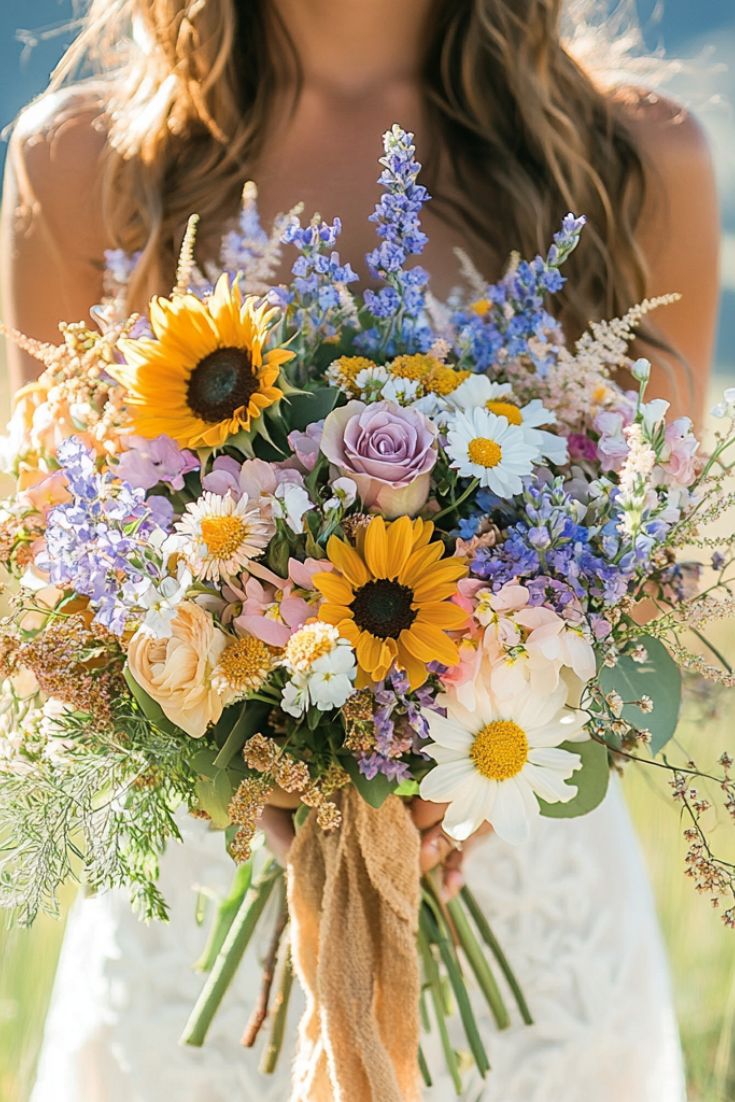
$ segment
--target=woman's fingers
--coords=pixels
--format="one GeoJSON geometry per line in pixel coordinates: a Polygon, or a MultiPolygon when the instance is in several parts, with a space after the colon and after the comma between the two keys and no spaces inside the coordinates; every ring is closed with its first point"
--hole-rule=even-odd
{"type": "Polygon", "coordinates": [[[288,810],[270,805],[267,805],[263,810],[260,817],[260,826],[264,833],[268,847],[279,862],[285,866],[290,848],[294,838],[295,832],[292,813],[288,810]]]}
{"type": "Polygon", "coordinates": [[[456,851],[456,845],[442,830],[440,822],[424,832],[421,841],[420,866],[422,872],[427,872],[446,861],[451,853],[456,851]]]}
{"type": "Polygon", "coordinates": [[[446,902],[458,895],[464,884],[464,872],[463,868],[464,852],[455,849],[448,857],[444,865],[442,879],[442,895],[446,902]]]}
{"type": "Polygon", "coordinates": [[[443,821],[448,804],[441,804],[423,800],[417,797],[411,801],[410,809],[412,818],[418,830],[422,831],[426,831],[443,821]]]}

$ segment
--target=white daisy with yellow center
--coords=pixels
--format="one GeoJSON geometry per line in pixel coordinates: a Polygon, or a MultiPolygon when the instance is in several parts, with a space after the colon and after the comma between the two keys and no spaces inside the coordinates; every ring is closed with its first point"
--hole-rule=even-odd
{"type": "Polygon", "coordinates": [[[421,782],[420,794],[423,799],[449,804],[442,829],[459,841],[465,840],[487,820],[501,839],[516,845],[529,840],[532,822],[541,814],[537,796],[550,803],[567,802],[577,794],[576,787],[565,783],[581,765],[580,756],[560,747],[561,742],[584,740],[585,713],[566,707],[566,688],[562,685],[554,693],[539,695],[528,691],[512,699],[497,700],[484,687],[476,692],[474,710],[465,709],[452,694],[439,695],[436,703],[447,710],[446,717],[427,711],[432,743],[422,747],[438,763],[421,782]]]}
{"type": "Polygon", "coordinates": [[[446,402],[449,407],[461,412],[468,412],[481,407],[494,415],[505,417],[508,423],[523,429],[528,443],[536,448],[539,460],[546,459],[558,465],[564,465],[569,462],[567,440],[557,433],[548,431],[543,427],[556,424],[556,414],[547,408],[538,397],[522,405],[516,400],[510,384],[491,381],[486,375],[474,374],[447,396],[446,402]]]}
{"type": "Polygon", "coordinates": [[[281,707],[289,714],[299,718],[312,706],[323,712],[342,707],[354,691],[354,683],[357,671],[354,650],[348,641],[341,637],[336,626],[320,621],[314,621],[303,626],[291,636],[286,646],[281,663],[291,675],[283,690],[281,707]]]}
{"type": "Polygon", "coordinates": [[[481,486],[487,488],[502,498],[509,498],[523,491],[522,478],[532,472],[534,463],[538,458],[538,449],[528,441],[522,428],[509,423],[506,417],[497,415],[483,408],[477,408],[465,413],[457,413],[449,423],[445,449],[451,465],[461,477],[476,478],[481,486]]]}
{"type": "Polygon", "coordinates": [[[195,577],[215,582],[233,577],[246,569],[249,562],[259,556],[267,545],[275,530],[274,522],[262,514],[259,508],[251,506],[245,494],[238,499],[229,493],[222,496],[206,490],[197,501],[188,505],[183,515],[175,526],[179,547],[195,577]]]}

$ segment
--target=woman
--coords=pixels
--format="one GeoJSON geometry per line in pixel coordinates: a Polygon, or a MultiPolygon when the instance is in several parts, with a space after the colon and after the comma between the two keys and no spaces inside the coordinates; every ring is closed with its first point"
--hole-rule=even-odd
{"type": "MultiPolygon", "coordinates": [[[[56,89],[24,114],[15,132],[5,207],[4,278],[7,320],[32,336],[53,340],[57,318],[84,316],[101,295],[103,250],[115,246],[144,251],[129,293],[134,304],[170,284],[175,251],[192,210],[214,240],[235,210],[244,178],[256,179],[265,218],[303,198],[307,209],[343,217],[342,256],[362,272],[361,259],[373,242],[368,216],[375,199],[375,160],[380,134],[395,120],[415,132],[433,202],[424,222],[431,242],[425,257],[435,294],[446,294],[459,277],[452,247],[461,245],[489,278],[498,275],[510,249],[531,252],[546,242],[566,209],[587,213],[592,227],[571,268],[563,321],[573,335],[588,318],[621,311],[644,296],[678,289],[683,301],[662,314],[650,338],[660,363],[654,389],[689,414],[701,404],[712,347],[716,296],[717,213],[710,162],[700,130],[687,114],[670,103],[629,90],[600,90],[561,43],[560,0],[130,0],[94,2],[86,30],[63,66],[56,89]],[[90,52],[103,67],[100,80],[62,90],[61,83],[90,52]],[[134,16],[134,36],[128,40],[125,20],[134,16]]],[[[494,1036],[485,1021],[494,1066],[488,1095],[502,1102],[532,1102],[554,1096],[568,1102],[678,1102],[685,1094],[666,971],[649,889],[620,794],[615,787],[601,808],[587,819],[543,823],[530,845],[512,851],[493,837],[454,853],[436,824],[442,809],[418,804],[413,815],[424,832],[424,864],[443,862],[448,893],[467,875],[482,899],[532,1003],[537,1025],[494,1036]]],[[[192,822],[185,827],[189,845],[166,854],[162,881],[174,915],[172,928],[142,928],[115,895],[82,902],[71,917],[34,1102],[148,1102],[174,1092],[184,1102],[287,1097],[287,1067],[271,1085],[256,1079],[253,1062],[236,1044],[253,963],[246,967],[206,1050],[186,1053],[174,1045],[199,982],[189,969],[200,947],[191,883],[228,880],[220,839],[192,822]]],[[[287,849],[291,827],[287,814],[272,810],[267,823],[275,850],[287,849]]],[[[433,1099],[454,1096],[437,1059],[433,1099]]],[[[16,353],[12,366],[18,384],[35,368],[16,353]]],[[[469,1083],[467,1098],[482,1097],[480,1085],[469,1083]]]]}

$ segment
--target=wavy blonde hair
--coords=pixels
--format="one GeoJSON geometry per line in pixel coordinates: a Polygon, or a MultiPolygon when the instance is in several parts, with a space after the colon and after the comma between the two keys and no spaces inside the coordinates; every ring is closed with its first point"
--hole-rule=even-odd
{"type": "MultiPolygon", "coordinates": [[[[484,255],[473,258],[484,268],[498,267],[513,248],[529,254],[546,246],[565,211],[585,212],[590,223],[582,246],[572,261],[564,314],[572,329],[580,329],[589,318],[622,311],[644,294],[645,265],[635,237],[645,195],[643,159],[618,99],[597,83],[574,56],[562,34],[563,0],[435,0],[428,27],[421,83],[437,148],[421,152],[438,213],[472,240],[484,242],[484,255]],[[437,192],[438,162],[452,168],[446,193],[437,192]]],[[[104,216],[111,244],[144,252],[130,296],[135,302],[170,283],[175,254],[189,214],[197,211],[205,226],[220,226],[235,211],[248,168],[257,157],[285,70],[296,97],[301,83],[297,53],[268,0],[92,0],[80,33],[53,76],[52,88],[70,82],[92,67],[102,85],[108,135],[102,182],[104,216]]]]}

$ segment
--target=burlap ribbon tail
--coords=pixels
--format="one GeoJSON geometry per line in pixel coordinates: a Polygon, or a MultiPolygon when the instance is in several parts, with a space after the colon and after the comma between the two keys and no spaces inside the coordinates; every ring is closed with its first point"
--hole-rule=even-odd
{"type": "Polygon", "coordinates": [[[288,873],[288,891],[294,968],[306,994],[306,1010],[300,1023],[291,1102],[414,1102],[420,1098],[418,1066],[419,1022],[419,970],[416,944],[420,897],[419,836],[401,799],[390,796],[378,810],[371,807],[350,787],[340,795],[343,820],[340,830],[327,834],[316,825],[314,812],[299,831],[291,851],[288,873]]]}

